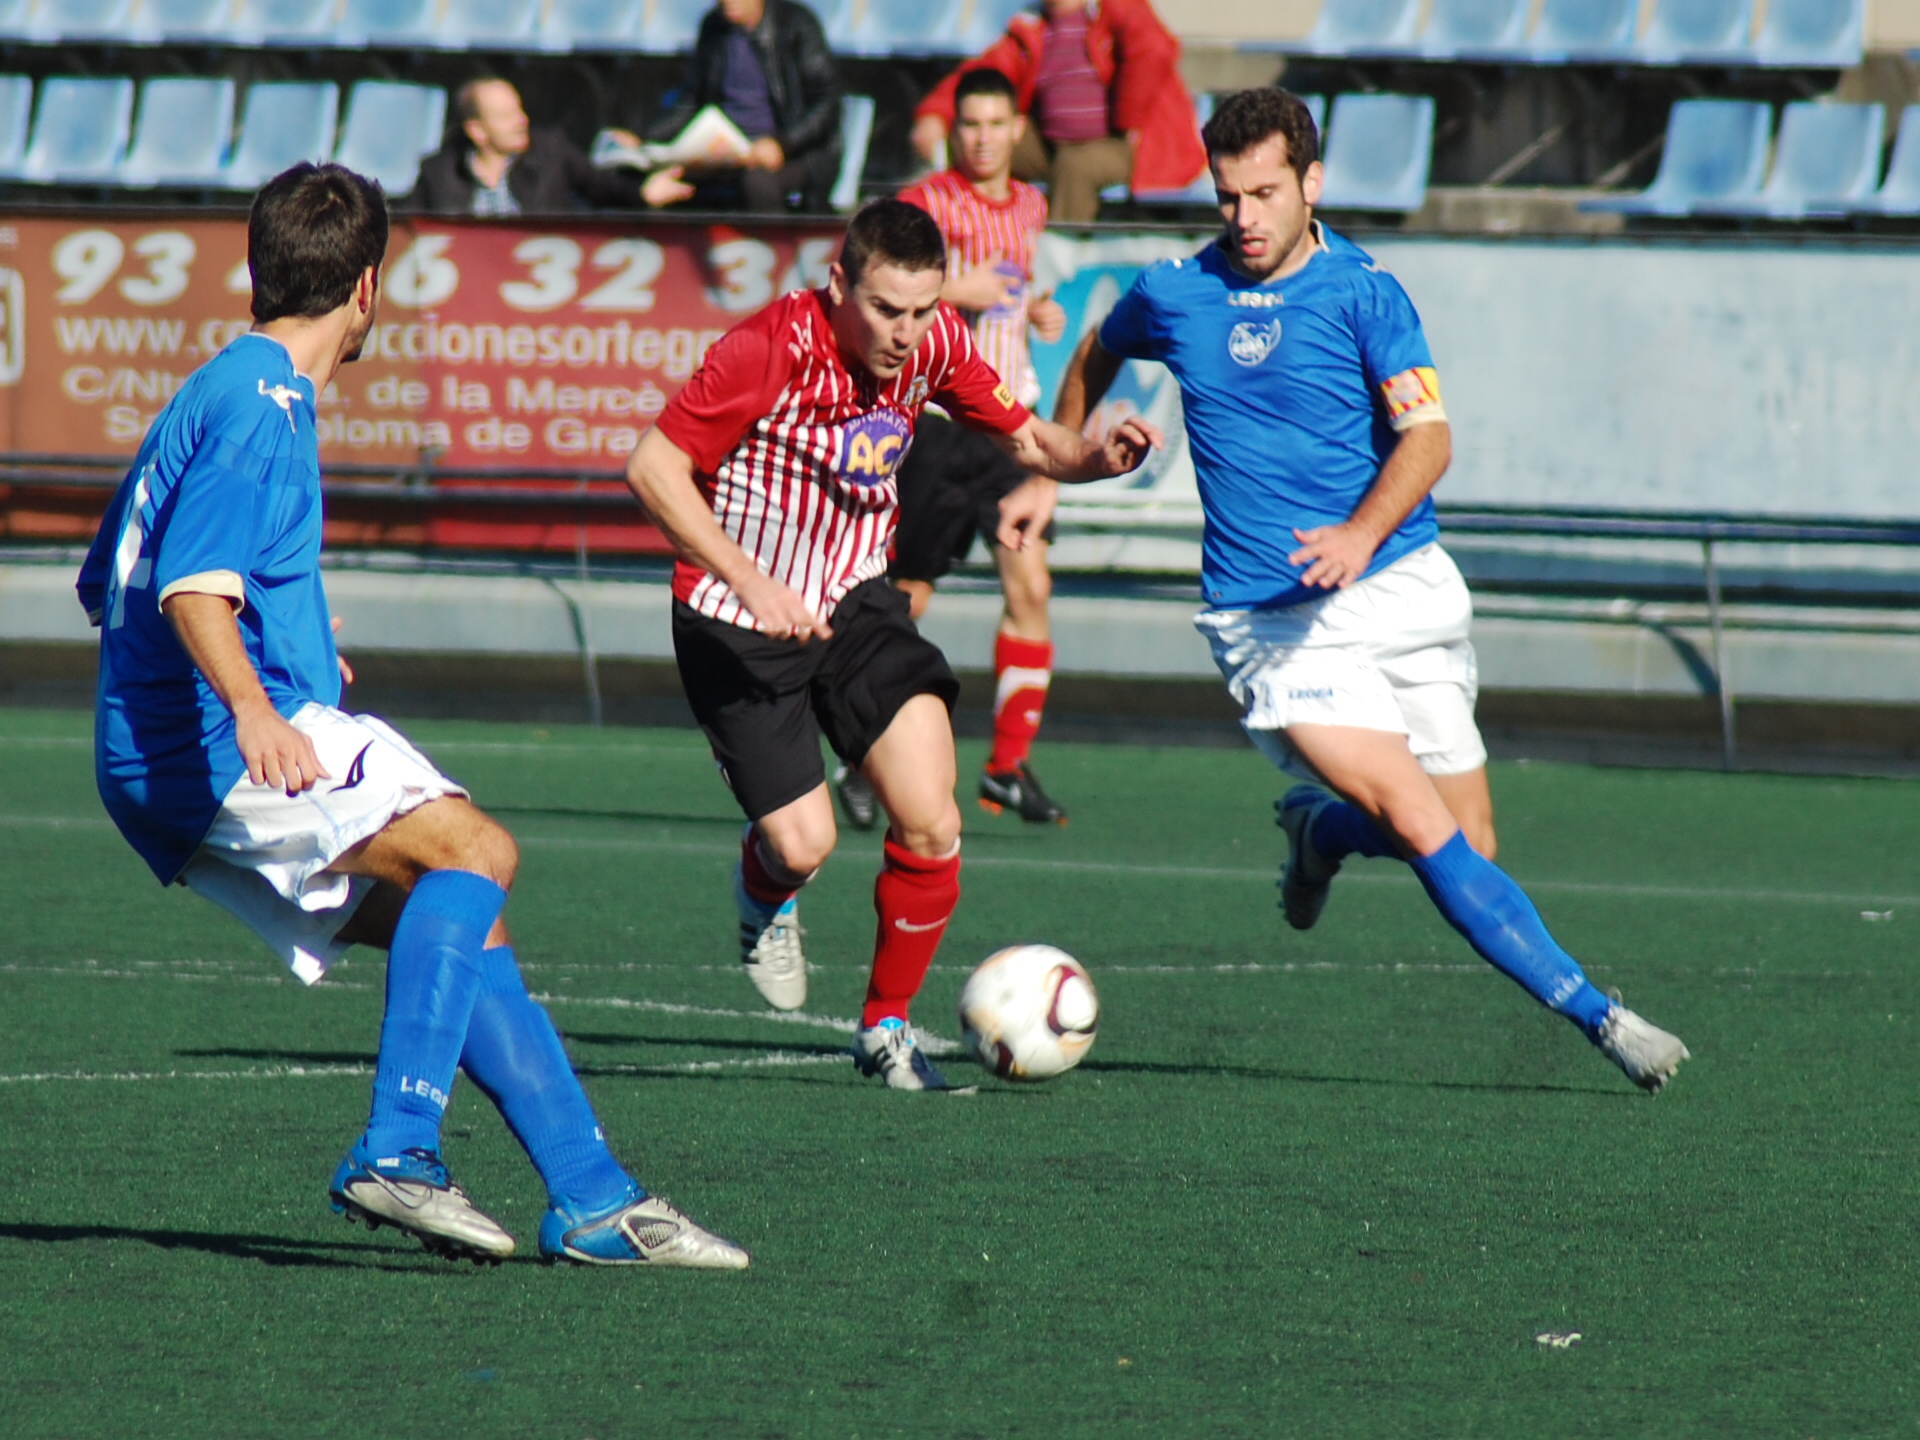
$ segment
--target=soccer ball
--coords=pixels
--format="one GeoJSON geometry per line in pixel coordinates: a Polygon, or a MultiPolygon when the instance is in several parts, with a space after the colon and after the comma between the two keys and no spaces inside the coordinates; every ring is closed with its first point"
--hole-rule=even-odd
{"type": "Polygon", "coordinates": [[[959,1021],[964,1040],[982,1065],[1004,1079],[1034,1081],[1055,1077],[1076,1066],[1093,1046],[1100,1004],[1088,973],[1077,960],[1053,946],[1030,944],[1001,949],[983,962],[968,979],[959,998],[959,1021]]]}

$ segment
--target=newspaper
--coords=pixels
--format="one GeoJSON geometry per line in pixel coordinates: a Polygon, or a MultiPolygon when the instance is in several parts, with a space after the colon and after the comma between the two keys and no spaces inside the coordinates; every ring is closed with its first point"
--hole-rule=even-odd
{"type": "Polygon", "coordinates": [[[746,136],[718,107],[709,105],[698,111],[680,134],[671,141],[633,146],[621,142],[613,133],[603,131],[596,137],[589,154],[595,166],[624,166],[647,171],[670,165],[737,164],[746,160],[752,145],[746,136]]]}

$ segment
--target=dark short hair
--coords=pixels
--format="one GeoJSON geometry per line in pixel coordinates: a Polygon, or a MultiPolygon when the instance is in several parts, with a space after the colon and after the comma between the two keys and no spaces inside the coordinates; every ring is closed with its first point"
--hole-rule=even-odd
{"type": "Polygon", "coordinates": [[[877,199],[860,208],[849,223],[838,261],[849,285],[857,284],[870,263],[891,264],[907,271],[946,270],[946,246],[938,225],[926,211],[910,203],[895,199],[877,199]]]}
{"type": "Polygon", "coordinates": [[[1299,97],[1277,86],[1236,92],[1221,100],[1201,133],[1210,160],[1244,154],[1276,134],[1285,139],[1288,164],[1303,180],[1308,167],[1319,158],[1319,137],[1310,111],[1299,97]]]}
{"type": "Polygon", "coordinates": [[[1000,70],[989,66],[981,66],[964,72],[956,85],[954,100],[956,118],[961,105],[968,99],[977,96],[995,96],[1005,98],[1011,107],[1018,111],[1017,91],[1011,79],[1000,70]]]}
{"type": "Polygon", "coordinates": [[[380,184],[339,165],[301,162],[273,178],[255,195],[248,222],[248,260],[252,281],[252,315],[260,323],[288,317],[314,318],[325,315],[349,301],[363,272],[384,262],[389,232],[388,206],[380,184]]]}
{"type": "Polygon", "coordinates": [[[493,84],[512,84],[497,76],[485,75],[466,81],[453,94],[451,107],[455,124],[461,127],[471,121],[479,119],[478,93],[483,87],[493,84]]]}

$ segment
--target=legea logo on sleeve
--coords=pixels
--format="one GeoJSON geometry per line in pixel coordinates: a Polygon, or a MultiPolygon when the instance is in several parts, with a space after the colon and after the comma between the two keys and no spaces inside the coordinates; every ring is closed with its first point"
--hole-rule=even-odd
{"type": "Polygon", "coordinates": [[[912,434],[912,423],[904,413],[891,409],[881,409],[847,422],[840,430],[836,470],[841,479],[855,485],[871,486],[883,483],[893,475],[904,455],[912,434]]]}

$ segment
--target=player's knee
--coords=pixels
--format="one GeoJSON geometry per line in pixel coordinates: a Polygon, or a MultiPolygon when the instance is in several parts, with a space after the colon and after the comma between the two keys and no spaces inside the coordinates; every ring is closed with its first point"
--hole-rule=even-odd
{"type": "Polygon", "coordinates": [[[936,807],[924,816],[892,817],[891,833],[896,842],[914,854],[928,858],[941,858],[952,853],[960,838],[962,822],[958,807],[949,800],[943,807],[936,807]]]}
{"type": "Polygon", "coordinates": [[[761,833],[763,843],[770,859],[794,880],[804,880],[820,868],[830,856],[837,843],[837,828],[829,809],[823,818],[811,817],[797,823],[791,816],[788,823],[773,827],[762,824],[761,833]]]}
{"type": "Polygon", "coordinates": [[[517,844],[510,832],[490,817],[481,816],[482,824],[471,843],[471,868],[486,875],[504,888],[510,888],[517,874],[519,856],[517,844]]]}

